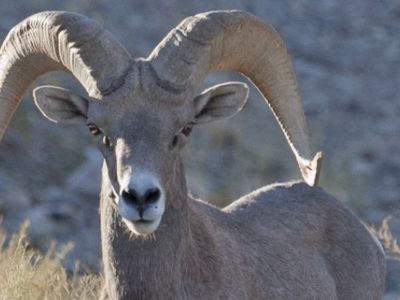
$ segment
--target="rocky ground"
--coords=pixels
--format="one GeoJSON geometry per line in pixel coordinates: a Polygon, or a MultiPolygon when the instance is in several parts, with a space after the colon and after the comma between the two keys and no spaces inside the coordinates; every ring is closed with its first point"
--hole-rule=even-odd
{"type": "MultiPolygon", "coordinates": [[[[385,216],[392,214],[391,228],[396,236],[400,235],[400,2],[395,0],[314,1],[310,0],[232,1],[225,0],[187,1],[95,1],[3,0],[0,6],[0,42],[18,21],[38,11],[51,9],[76,11],[94,18],[117,36],[127,49],[138,56],[146,56],[164,35],[185,16],[208,10],[240,8],[255,14],[275,27],[282,36],[292,56],[315,149],[323,149],[324,161],[321,185],[352,208],[366,223],[379,224],[385,216]]],[[[81,259],[90,269],[97,269],[99,260],[98,204],[99,179],[101,159],[90,140],[85,128],[59,127],[45,120],[34,107],[30,90],[18,111],[5,138],[0,145],[0,211],[7,229],[12,231],[25,219],[31,219],[31,237],[35,245],[41,246],[54,239],[64,242],[74,240],[76,245],[70,259],[81,259]]],[[[297,168],[284,139],[275,121],[256,91],[252,88],[249,102],[242,113],[231,120],[196,128],[192,140],[185,151],[188,178],[193,194],[219,205],[224,205],[255,188],[267,183],[298,178],[297,168]]],[[[400,263],[389,262],[387,292],[395,298],[400,289],[400,263]]],[[[35,85],[46,84],[58,85],[83,91],[68,75],[50,74],[40,79],[35,85]]],[[[205,86],[228,80],[246,80],[240,76],[227,73],[220,73],[207,79],[205,86]]]]}

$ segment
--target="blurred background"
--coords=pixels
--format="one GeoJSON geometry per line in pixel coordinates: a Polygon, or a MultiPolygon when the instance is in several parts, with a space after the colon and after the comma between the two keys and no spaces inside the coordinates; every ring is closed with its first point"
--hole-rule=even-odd
{"type": "MultiPolygon", "coordinates": [[[[281,35],[292,57],[315,150],[320,149],[325,153],[320,185],[346,204],[366,223],[379,225],[386,216],[391,215],[390,226],[395,236],[400,237],[400,4],[397,0],[264,0],[242,1],[238,0],[168,1],[141,0],[119,1],[2,0],[0,7],[0,43],[14,25],[29,15],[44,10],[66,10],[82,13],[96,20],[115,35],[133,55],[146,57],[169,30],[187,16],[214,9],[244,9],[274,26],[281,35]]],[[[74,241],[75,247],[66,263],[69,268],[77,258],[91,271],[98,271],[100,261],[98,203],[101,157],[92,143],[86,128],[60,127],[45,120],[33,105],[31,88],[18,110],[6,135],[0,146],[0,214],[7,232],[14,232],[24,220],[30,219],[30,238],[34,246],[45,248],[52,239],[61,242],[74,241]]],[[[194,195],[221,206],[265,184],[300,178],[296,164],[283,136],[270,111],[253,87],[248,103],[242,113],[227,121],[196,127],[190,143],[184,151],[189,184],[194,195]]],[[[388,264],[387,299],[400,299],[400,262],[389,260],[388,264]]],[[[85,93],[75,80],[66,74],[52,73],[40,78],[32,87],[43,84],[58,85],[85,93]]],[[[247,80],[239,75],[222,72],[207,78],[204,87],[228,80],[247,80]]]]}

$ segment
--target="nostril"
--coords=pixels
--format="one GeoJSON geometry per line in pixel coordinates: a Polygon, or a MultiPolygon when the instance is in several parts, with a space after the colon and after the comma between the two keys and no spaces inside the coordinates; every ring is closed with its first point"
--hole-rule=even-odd
{"type": "Polygon", "coordinates": [[[159,200],[161,193],[160,189],[156,188],[151,188],[153,189],[149,189],[145,194],[143,198],[144,198],[145,203],[153,203],[159,200]]]}
{"type": "Polygon", "coordinates": [[[122,192],[122,196],[126,202],[133,204],[135,204],[137,203],[139,199],[138,195],[136,191],[132,189],[128,189],[130,190],[125,190],[122,192]]]}
{"type": "Polygon", "coordinates": [[[151,188],[146,191],[143,195],[139,195],[134,189],[126,189],[122,191],[122,197],[126,203],[132,205],[139,206],[139,208],[143,208],[144,206],[142,205],[150,204],[154,203],[158,201],[161,195],[161,192],[159,188],[151,188]]]}

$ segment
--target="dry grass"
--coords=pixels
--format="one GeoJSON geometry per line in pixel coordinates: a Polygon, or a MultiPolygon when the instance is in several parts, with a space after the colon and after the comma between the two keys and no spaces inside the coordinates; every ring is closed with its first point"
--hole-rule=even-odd
{"type": "MultiPolygon", "coordinates": [[[[52,245],[46,255],[43,255],[29,245],[27,238],[28,223],[24,223],[21,227],[20,231],[12,236],[6,244],[6,233],[0,228],[0,300],[10,299],[14,300],[25,299],[37,300],[76,299],[82,300],[89,299],[98,299],[101,283],[101,277],[92,274],[86,275],[79,274],[77,266],[75,273],[69,276],[63,267],[62,262],[68,252],[72,248],[70,244],[65,245],[61,251],[56,251],[56,244],[52,245]]],[[[390,216],[383,220],[381,226],[377,228],[370,226],[370,229],[382,242],[386,251],[387,258],[400,261],[400,246],[392,234],[389,227],[390,216]]]]}
{"type": "Polygon", "coordinates": [[[385,249],[387,259],[391,259],[400,261],[400,246],[395,238],[394,238],[389,226],[389,222],[391,218],[389,214],[382,222],[380,227],[376,228],[372,226],[370,226],[371,231],[379,238],[383,245],[385,249]]]}
{"type": "Polygon", "coordinates": [[[23,299],[40,300],[49,299],[97,299],[99,294],[100,284],[100,280],[99,276],[93,275],[80,275],[77,270],[74,274],[68,276],[66,271],[62,265],[62,261],[67,253],[71,249],[71,245],[64,246],[62,251],[56,251],[54,244],[45,256],[36,251],[31,248],[27,240],[27,233],[28,223],[25,223],[17,234],[13,235],[10,240],[6,243],[6,236],[3,230],[0,229],[0,299],[10,299],[14,300],[23,299]]]}

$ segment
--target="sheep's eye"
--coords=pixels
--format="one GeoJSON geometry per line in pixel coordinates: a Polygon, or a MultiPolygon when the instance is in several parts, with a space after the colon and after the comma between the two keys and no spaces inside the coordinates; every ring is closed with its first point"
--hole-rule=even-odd
{"type": "Polygon", "coordinates": [[[181,133],[185,135],[185,136],[189,136],[192,131],[193,125],[194,124],[188,124],[188,125],[184,127],[181,129],[181,133]]]}
{"type": "Polygon", "coordinates": [[[88,126],[90,133],[94,136],[96,136],[102,133],[102,132],[96,125],[92,124],[88,124],[87,126],[88,126]]]}
{"type": "Polygon", "coordinates": [[[183,144],[186,140],[186,139],[190,134],[192,131],[192,130],[194,123],[192,122],[190,123],[189,123],[180,130],[179,133],[174,136],[172,143],[172,148],[175,148],[178,144],[183,145],[183,144]]]}

